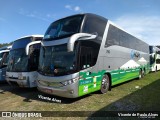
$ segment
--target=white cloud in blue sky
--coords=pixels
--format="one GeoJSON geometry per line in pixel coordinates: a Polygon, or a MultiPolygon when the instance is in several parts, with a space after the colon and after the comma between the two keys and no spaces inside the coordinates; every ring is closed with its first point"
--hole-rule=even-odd
{"type": "Polygon", "coordinates": [[[39,19],[40,20],[47,21],[47,22],[51,22],[51,20],[55,19],[56,16],[56,14],[50,14],[51,13],[43,14],[36,11],[29,11],[22,8],[19,11],[18,13],[24,16],[39,19]],[[51,20],[50,19],[51,19],[51,20]]]}
{"type": "Polygon", "coordinates": [[[71,5],[65,5],[65,8],[71,10],[72,10],[72,9],[71,5]]]}
{"type": "Polygon", "coordinates": [[[103,0],[65,0],[61,1],[47,0],[39,0],[38,2],[35,0],[26,0],[28,1],[16,0],[13,1],[9,0],[0,1],[0,37],[1,43],[10,42],[24,35],[33,34],[44,34],[49,25],[54,21],[61,18],[75,14],[82,13],[93,13],[105,17],[114,22],[126,30],[132,33],[142,39],[146,42],[150,44],[155,44],[160,45],[160,37],[159,33],[160,33],[159,27],[160,15],[160,0],[103,0]]]}
{"type": "Polygon", "coordinates": [[[78,6],[66,5],[65,4],[65,8],[69,10],[72,10],[76,12],[82,12],[81,8],[78,6]]]}
{"type": "Polygon", "coordinates": [[[80,7],[79,6],[75,6],[74,9],[76,11],[80,11],[80,7]]]}
{"type": "Polygon", "coordinates": [[[119,17],[113,21],[113,22],[122,27],[122,28],[130,33],[131,33],[144,41],[152,45],[160,45],[160,16],[151,16],[135,15],[126,15],[119,17]]]}

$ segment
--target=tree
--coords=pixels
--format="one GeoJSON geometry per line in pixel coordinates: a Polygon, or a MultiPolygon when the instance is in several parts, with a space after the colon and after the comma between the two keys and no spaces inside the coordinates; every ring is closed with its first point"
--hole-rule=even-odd
{"type": "Polygon", "coordinates": [[[11,43],[4,43],[0,44],[0,48],[6,46],[12,45],[13,42],[9,42],[11,43]]]}

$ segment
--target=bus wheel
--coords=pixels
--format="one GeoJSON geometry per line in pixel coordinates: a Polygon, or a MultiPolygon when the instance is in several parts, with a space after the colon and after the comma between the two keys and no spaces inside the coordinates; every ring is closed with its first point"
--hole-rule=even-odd
{"type": "Polygon", "coordinates": [[[101,92],[102,94],[106,93],[109,89],[110,81],[108,75],[104,75],[102,79],[101,88],[101,92]]]}
{"type": "Polygon", "coordinates": [[[139,79],[143,78],[143,72],[140,68],[139,75],[139,79]]]}

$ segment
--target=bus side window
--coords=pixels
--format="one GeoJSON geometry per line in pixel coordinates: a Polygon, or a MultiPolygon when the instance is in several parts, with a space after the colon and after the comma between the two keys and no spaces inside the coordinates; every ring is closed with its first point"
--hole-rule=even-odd
{"type": "Polygon", "coordinates": [[[160,64],[160,59],[157,59],[156,62],[156,64],[160,64]]]}
{"type": "Polygon", "coordinates": [[[96,32],[98,35],[98,37],[101,41],[102,39],[106,25],[106,21],[101,18],[99,18],[92,16],[87,16],[86,21],[83,27],[83,30],[81,30],[85,33],[95,34],[96,32]]]}
{"type": "Polygon", "coordinates": [[[119,42],[119,40],[121,36],[120,35],[118,31],[118,29],[117,29],[111,25],[109,26],[108,35],[106,39],[105,46],[106,47],[108,47],[114,45],[119,45],[120,40],[119,42]]]}
{"type": "Polygon", "coordinates": [[[31,45],[29,49],[29,58],[30,56],[29,61],[29,67],[31,71],[36,71],[38,69],[39,59],[40,50],[41,44],[39,43],[37,44],[31,45]]]}

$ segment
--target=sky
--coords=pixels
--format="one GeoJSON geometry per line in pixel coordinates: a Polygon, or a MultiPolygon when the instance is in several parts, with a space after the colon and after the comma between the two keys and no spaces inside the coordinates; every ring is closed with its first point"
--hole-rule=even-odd
{"type": "Polygon", "coordinates": [[[4,0],[0,0],[0,43],[8,43],[13,41],[21,37],[28,35],[36,34],[40,34],[44,35],[46,30],[51,23],[61,18],[71,15],[82,13],[92,13],[97,14],[106,18],[113,22],[125,30],[146,42],[151,45],[160,45],[160,0],[60,0],[4,0]]]}

